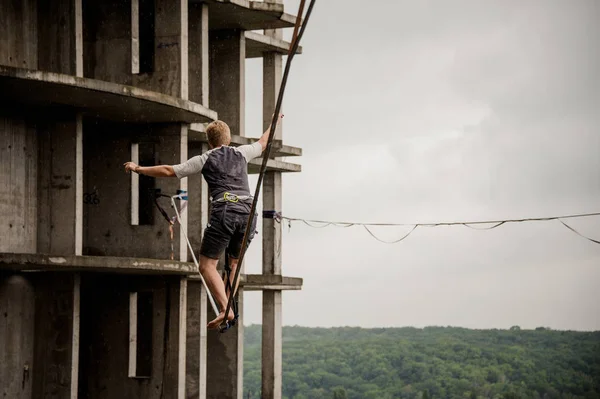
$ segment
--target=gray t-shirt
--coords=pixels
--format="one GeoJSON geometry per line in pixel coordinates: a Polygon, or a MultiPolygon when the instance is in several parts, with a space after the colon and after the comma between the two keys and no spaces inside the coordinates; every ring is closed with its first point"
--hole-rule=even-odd
{"type": "Polygon", "coordinates": [[[210,196],[214,199],[222,197],[225,192],[240,195],[250,195],[247,172],[247,166],[248,162],[262,154],[262,147],[259,141],[255,143],[236,147],[228,146],[223,146],[209,150],[202,154],[191,158],[185,162],[173,166],[174,172],[179,179],[197,173],[202,173],[209,187],[210,196]]]}

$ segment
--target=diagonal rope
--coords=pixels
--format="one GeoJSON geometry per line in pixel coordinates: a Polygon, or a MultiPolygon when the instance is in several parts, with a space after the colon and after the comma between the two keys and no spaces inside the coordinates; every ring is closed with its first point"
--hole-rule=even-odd
{"type": "MultiPolygon", "coordinates": [[[[225,331],[231,326],[227,318],[231,303],[234,299],[237,293],[239,275],[242,263],[246,250],[246,246],[256,209],[261,185],[264,175],[269,157],[281,107],[284,93],[292,61],[296,53],[300,41],[303,35],[315,2],[315,0],[311,0],[304,21],[301,25],[298,35],[292,43],[290,53],[287,59],[278,95],[276,106],[272,118],[267,147],[263,155],[263,159],[248,221],[242,242],[240,255],[232,284],[233,290],[229,293],[228,298],[227,305],[224,311],[224,316],[225,328],[221,329],[221,333],[225,331]]],[[[299,26],[302,20],[300,11],[297,16],[296,26],[299,26]]],[[[300,6],[303,7],[304,0],[300,6]]]]}

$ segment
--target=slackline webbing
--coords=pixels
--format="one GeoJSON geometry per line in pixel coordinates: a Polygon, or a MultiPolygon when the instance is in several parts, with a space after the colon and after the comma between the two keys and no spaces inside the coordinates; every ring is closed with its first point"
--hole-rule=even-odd
{"type": "Polygon", "coordinates": [[[250,212],[242,243],[239,259],[232,284],[233,290],[229,292],[227,305],[224,311],[224,320],[225,326],[219,330],[223,333],[235,324],[235,317],[232,324],[227,319],[228,313],[237,293],[238,283],[238,279],[242,263],[246,250],[246,245],[256,209],[261,185],[268,161],[276,127],[278,120],[291,63],[295,55],[300,41],[303,35],[315,2],[315,0],[311,0],[306,13],[304,21],[302,23],[302,13],[304,6],[305,0],[302,0],[300,4],[293,37],[289,54],[287,58],[284,72],[282,78],[275,109],[272,118],[267,146],[263,155],[263,159],[250,212]],[[299,30],[297,36],[294,34],[299,30]]]}

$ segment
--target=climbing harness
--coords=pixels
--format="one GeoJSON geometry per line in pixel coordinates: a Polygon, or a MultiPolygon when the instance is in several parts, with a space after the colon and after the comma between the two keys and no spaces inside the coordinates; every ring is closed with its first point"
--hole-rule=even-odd
{"type": "Polygon", "coordinates": [[[244,201],[249,199],[253,199],[253,197],[249,195],[240,195],[229,193],[230,192],[225,192],[221,198],[214,199],[210,197],[211,202],[215,203],[216,202],[229,202],[236,203],[240,201],[244,201]]]}
{"type": "MultiPolygon", "coordinates": [[[[169,224],[170,235],[171,239],[171,260],[174,260],[173,238],[174,234],[174,225],[176,221],[181,225],[183,234],[197,270],[199,271],[199,264],[192,247],[187,234],[181,222],[180,212],[181,212],[186,208],[188,199],[187,191],[183,190],[177,190],[177,194],[171,196],[164,194],[162,194],[161,189],[154,189],[154,201],[158,209],[169,224]],[[175,212],[175,217],[170,218],[165,210],[161,206],[157,199],[163,197],[170,198],[171,205],[175,212]],[[176,200],[185,201],[179,210],[178,209],[175,202],[176,200]]],[[[206,290],[209,301],[215,314],[219,314],[217,306],[211,292],[208,287],[201,273],[198,273],[201,280],[206,290]]]]}
{"type": "MultiPolygon", "coordinates": [[[[258,180],[255,191],[251,208],[242,243],[238,265],[241,265],[246,251],[247,243],[255,212],[262,182],[272,145],[276,126],[282,104],[283,96],[292,61],[296,53],[300,41],[303,35],[315,2],[315,0],[311,0],[302,24],[302,13],[304,6],[305,0],[301,0],[295,26],[295,31],[286,63],[271,124],[267,146],[265,152],[262,156],[262,162],[258,180]],[[298,32],[297,37],[295,32],[298,32]]],[[[229,310],[235,300],[237,292],[237,282],[241,267],[237,267],[234,275],[234,279],[231,285],[235,288],[229,292],[227,306],[223,314],[228,315],[229,310]]],[[[224,320],[225,326],[220,329],[221,332],[225,332],[234,325],[225,316],[224,320]]]]}

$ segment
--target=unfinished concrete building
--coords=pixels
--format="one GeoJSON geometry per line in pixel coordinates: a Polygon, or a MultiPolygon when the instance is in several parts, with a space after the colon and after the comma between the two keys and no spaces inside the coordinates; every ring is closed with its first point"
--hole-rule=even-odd
{"type": "MultiPolygon", "coordinates": [[[[223,334],[205,328],[214,315],[181,231],[187,231],[194,249],[198,249],[210,209],[206,184],[200,175],[182,179],[155,179],[125,173],[122,164],[132,159],[143,165],[179,163],[208,149],[203,127],[217,117],[231,125],[233,146],[254,141],[245,136],[245,59],[253,57],[263,58],[263,128],[269,125],[278,93],[283,63],[290,45],[282,39],[282,29],[293,28],[296,17],[284,11],[283,1],[207,0],[0,0],[0,311],[0,398],[241,398],[243,393],[243,300],[245,290],[263,291],[262,397],[281,397],[281,291],[301,289],[302,279],[281,276],[281,225],[272,219],[263,218],[263,274],[242,274],[239,294],[241,313],[237,326],[223,334]],[[165,194],[187,189],[189,200],[171,241],[168,224],[158,212],[149,193],[158,188],[165,194]]],[[[300,172],[300,165],[282,161],[281,156],[301,156],[301,149],[284,145],[279,127],[262,189],[263,209],[281,210],[282,172],[300,172]]],[[[258,172],[262,158],[251,163],[251,173],[258,172]]]]}

